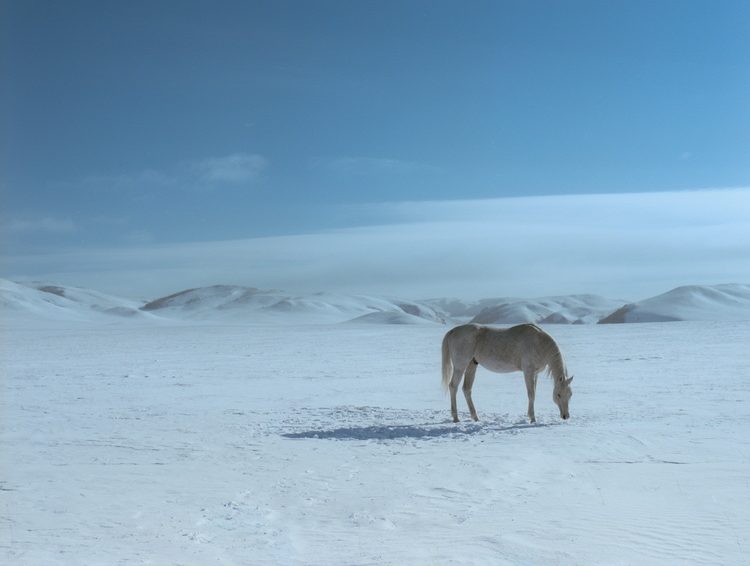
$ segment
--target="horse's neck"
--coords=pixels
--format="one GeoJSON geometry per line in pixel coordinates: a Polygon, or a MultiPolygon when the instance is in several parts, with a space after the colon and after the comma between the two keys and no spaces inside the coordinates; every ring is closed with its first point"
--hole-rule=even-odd
{"type": "Polygon", "coordinates": [[[553,339],[545,333],[542,338],[543,340],[543,349],[546,355],[546,364],[550,373],[555,381],[561,381],[565,379],[566,369],[564,360],[559,348],[553,339]]]}

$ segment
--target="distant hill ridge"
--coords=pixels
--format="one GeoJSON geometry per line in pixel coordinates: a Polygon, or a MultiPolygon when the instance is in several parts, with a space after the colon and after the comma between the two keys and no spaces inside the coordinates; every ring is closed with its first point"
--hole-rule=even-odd
{"type": "Polygon", "coordinates": [[[508,325],[529,322],[544,324],[575,324],[653,322],[689,320],[750,320],[750,284],[692,285],[675,288],[666,293],[637,302],[630,302],[589,294],[546,297],[533,299],[501,298],[466,301],[454,298],[439,298],[416,301],[376,296],[321,292],[294,296],[281,290],[229,285],[217,285],[188,289],[149,301],[130,300],[87,289],[46,282],[18,283],[0,278],[0,316],[5,320],[26,318],[64,320],[152,320],[219,321],[257,323],[327,323],[350,322],[358,324],[452,324],[469,321],[484,324],[508,325]]]}
{"type": "Polygon", "coordinates": [[[0,278],[0,312],[3,318],[19,317],[25,314],[40,318],[63,320],[99,320],[113,317],[148,318],[148,314],[141,311],[142,302],[114,296],[87,289],[69,286],[56,285],[45,282],[35,282],[21,284],[0,278]]]}
{"type": "Polygon", "coordinates": [[[626,304],[601,320],[600,324],[644,322],[661,322],[691,320],[707,321],[716,320],[750,320],[750,285],[738,284],[721,284],[723,285],[703,286],[692,285],[679,287],[657,296],[637,302],[626,304]]]}
{"type": "Polygon", "coordinates": [[[517,300],[482,309],[477,315],[473,317],[472,322],[483,324],[514,324],[526,322],[531,322],[553,324],[588,324],[595,323],[622,305],[625,301],[609,299],[596,295],[583,295],[561,296],[535,299],[517,300]]]}

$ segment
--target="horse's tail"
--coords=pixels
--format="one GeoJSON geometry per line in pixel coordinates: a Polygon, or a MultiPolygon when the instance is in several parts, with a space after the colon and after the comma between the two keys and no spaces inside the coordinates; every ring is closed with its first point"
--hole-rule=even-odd
{"type": "Polygon", "coordinates": [[[453,366],[449,349],[449,332],[445,336],[442,343],[442,381],[443,389],[447,390],[452,376],[453,366]]]}

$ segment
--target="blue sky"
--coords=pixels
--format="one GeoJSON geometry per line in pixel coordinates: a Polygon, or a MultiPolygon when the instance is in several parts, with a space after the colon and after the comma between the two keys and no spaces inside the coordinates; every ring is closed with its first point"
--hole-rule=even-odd
{"type": "MultiPolygon", "coordinates": [[[[747,2],[519,1],[482,2],[72,2],[2,1],[0,16],[0,163],[2,276],[42,277],[110,287],[117,273],[120,292],[155,293],[209,281],[302,287],[310,272],[295,272],[298,260],[280,253],[269,265],[251,252],[273,237],[315,238],[332,233],[355,245],[349,231],[377,227],[383,238],[351,253],[379,258],[383,292],[420,292],[418,273],[406,284],[394,285],[395,250],[408,249],[416,239],[404,226],[438,229],[418,211],[440,209],[440,221],[450,221],[453,201],[470,202],[474,210],[495,209],[502,224],[502,198],[533,197],[518,214],[548,218],[561,203],[552,196],[630,193],[634,203],[643,192],[672,195],[665,208],[684,211],[705,200],[694,189],[716,189],[717,207],[699,223],[721,226],[734,209],[745,210],[747,193],[719,189],[750,186],[750,6],[747,2]],[[147,267],[96,261],[102,257],[145,257],[156,250],[183,250],[212,243],[243,242],[221,267],[198,271],[188,254],[179,278],[152,272],[150,287],[142,284],[147,267]],[[241,275],[232,268],[247,260],[241,275]]],[[[750,264],[750,247],[739,231],[734,242],[714,243],[732,258],[718,270],[715,258],[694,257],[690,272],[629,258],[631,284],[581,276],[560,286],[538,284],[539,273],[507,290],[496,272],[477,270],[483,284],[430,285],[432,291],[496,295],[553,292],[648,292],[663,284],[713,282],[725,277],[750,278],[735,262],[750,264]]],[[[307,248],[307,258],[326,268],[313,280],[316,287],[330,287],[347,278],[349,291],[373,287],[373,273],[351,278],[352,260],[330,261],[332,243],[307,248]]],[[[579,256],[605,236],[586,223],[610,214],[615,201],[571,198],[565,202],[597,207],[576,219],[587,237],[577,239],[579,256]]],[[[638,213],[607,235],[613,239],[654,229],[654,215],[638,213]]],[[[418,257],[441,255],[433,233],[424,232],[418,257]]],[[[674,230],[691,230],[692,211],[674,225],[674,230]]],[[[481,241],[494,255],[499,245],[488,236],[481,241]]],[[[658,218],[660,229],[670,223],[669,215],[658,218]]]]}

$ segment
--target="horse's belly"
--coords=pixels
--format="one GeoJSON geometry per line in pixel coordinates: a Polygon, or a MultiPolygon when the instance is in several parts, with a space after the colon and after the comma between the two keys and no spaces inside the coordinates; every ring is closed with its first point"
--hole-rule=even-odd
{"type": "Polygon", "coordinates": [[[482,357],[478,357],[477,360],[480,365],[491,371],[499,373],[505,373],[512,372],[521,370],[515,364],[506,361],[494,359],[483,359],[482,357]]]}

